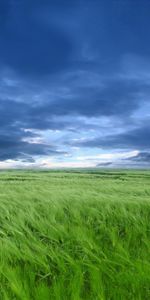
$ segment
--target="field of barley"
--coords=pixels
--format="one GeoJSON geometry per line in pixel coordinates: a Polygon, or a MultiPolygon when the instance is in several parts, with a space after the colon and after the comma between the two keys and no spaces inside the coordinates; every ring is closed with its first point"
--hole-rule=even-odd
{"type": "Polygon", "coordinates": [[[150,300],[150,171],[114,171],[91,170],[61,171],[16,171],[1,171],[0,176],[0,300],[150,300]]]}

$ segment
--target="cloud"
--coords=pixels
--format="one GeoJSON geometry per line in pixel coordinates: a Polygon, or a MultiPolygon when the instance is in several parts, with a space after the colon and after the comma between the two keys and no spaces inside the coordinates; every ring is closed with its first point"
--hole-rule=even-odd
{"type": "Polygon", "coordinates": [[[95,166],[98,167],[103,167],[101,168],[105,167],[103,168],[108,167],[112,166],[112,162],[102,162],[104,163],[99,163],[95,166]]]}
{"type": "Polygon", "coordinates": [[[27,142],[22,141],[22,137],[17,139],[11,139],[6,137],[0,136],[0,161],[5,161],[3,160],[11,159],[25,161],[32,162],[34,161],[34,157],[45,156],[54,156],[63,155],[67,152],[59,151],[52,145],[47,145],[40,143],[32,143],[25,141],[27,142]]]}
{"type": "Polygon", "coordinates": [[[150,164],[150,152],[139,152],[141,153],[137,153],[139,154],[137,155],[131,159],[133,162],[138,163],[138,162],[141,163],[146,163],[150,164]]]}
{"type": "Polygon", "coordinates": [[[150,148],[150,128],[149,124],[146,124],[145,126],[139,127],[136,128],[120,134],[107,135],[107,137],[99,137],[87,139],[86,140],[73,143],[74,146],[87,147],[93,147],[104,148],[111,149],[109,148],[116,149],[138,149],[142,150],[150,148]]]}
{"type": "MultiPolygon", "coordinates": [[[[40,18],[36,19],[36,11],[32,10],[28,1],[28,5],[22,0],[20,4],[17,2],[6,1],[7,4],[2,4],[3,10],[9,13],[3,13],[3,20],[1,20],[0,41],[1,46],[0,49],[0,60],[1,66],[10,68],[22,76],[37,77],[57,72],[65,68],[68,64],[72,50],[72,43],[67,36],[67,34],[62,32],[62,31],[51,24],[49,26],[45,26],[43,22],[41,22],[40,18]],[[27,9],[28,6],[29,12],[27,9]]],[[[51,9],[50,5],[47,9],[51,9]]]]}
{"type": "MultiPolygon", "coordinates": [[[[88,163],[89,167],[98,164],[111,164],[112,158],[105,161],[97,161],[86,157],[92,157],[97,156],[99,149],[107,153],[115,151],[139,151],[143,153],[148,153],[150,146],[150,129],[149,125],[150,89],[149,77],[150,71],[149,13],[147,3],[141,6],[137,0],[136,6],[131,0],[126,6],[123,2],[113,2],[108,5],[107,1],[99,1],[96,5],[89,1],[32,0],[1,0],[0,7],[0,138],[0,161],[11,160],[36,165],[39,158],[53,157],[55,161],[49,163],[72,166],[81,165],[88,163]],[[84,157],[82,161],[78,161],[77,157],[84,157]]],[[[144,163],[144,158],[148,160],[147,154],[141,154],[131,161],[138,164],[140,159],[144,163]]],[[[124,163],[129,163],[124,158],[124,163]]]]}
{"type": "Polygon", "coordinates": [[[134,152],[132,154],[132,152],[127,155],[126,154],[126,153],[121,157],[120,158],[116,156],[113,157],[115,158],[108,162],[103,162],[98,163],[96,167],[112,168],[116,167],[123,168],[149,168],[150,166],[150,152],[142,152],[136,151],[134,152]]]}
{"type": "Polygon", "coordinates": [[[51,156],[63,155],[65,152],[57,150],[57,147],[50,144],[43,143],[38,142],[39,134],[34,132],[34,130],[25,130],[25,128],[30,127],[31,123],[32,123],[29,117],[30,107],[28,104],[22,103],[18,103],[11,100],[6,99],[1,101],[0,112],[0,125],[1,123],[0,132],[0,162],[9,159],[13,159],[18,160],[18,159],[26,161],[32,161],[34,158],[34,156],[48,155],[51,156]],[[32,139],[36,140],[33,144],[32,139]]]}

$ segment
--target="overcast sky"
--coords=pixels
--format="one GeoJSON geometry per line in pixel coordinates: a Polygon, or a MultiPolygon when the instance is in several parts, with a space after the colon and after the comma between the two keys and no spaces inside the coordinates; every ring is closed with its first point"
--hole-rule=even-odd
{"type": "Polygon", "coordinates": [[[0,0],[0,168],[9,167],[96,167],[150,167],[150,0],[28,0],[0,0]]]}

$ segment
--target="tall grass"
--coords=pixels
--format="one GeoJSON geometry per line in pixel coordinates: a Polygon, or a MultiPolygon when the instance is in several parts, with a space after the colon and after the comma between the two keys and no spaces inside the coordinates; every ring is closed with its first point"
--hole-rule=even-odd
{"type": "Polygon", "coordinates": [[[100,172],[96,171],[72,172],[17,172],[0,172],[0,299],[5,300],[113,300],[150,300],[150,295],[150,172],[116,172],[100,172]]]}

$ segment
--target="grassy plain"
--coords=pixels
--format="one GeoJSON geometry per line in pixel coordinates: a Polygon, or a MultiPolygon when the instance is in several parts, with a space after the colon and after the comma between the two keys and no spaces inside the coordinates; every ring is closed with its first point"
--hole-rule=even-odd
{"type": "Polygon", "coordinates": [[[121,171],[77,170],[73,171],[9,171],[0,173],[0,300],[150,300],[150,171],[121,171]]]}

